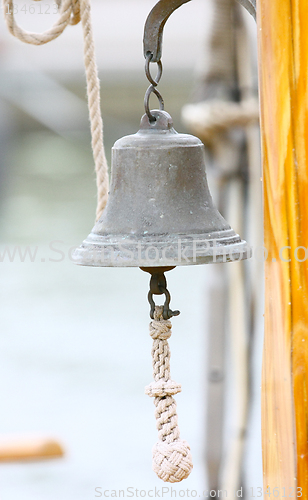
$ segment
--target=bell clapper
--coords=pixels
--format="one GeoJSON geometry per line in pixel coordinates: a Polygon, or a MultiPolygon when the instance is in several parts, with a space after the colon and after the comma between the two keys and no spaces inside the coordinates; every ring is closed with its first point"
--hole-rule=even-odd
{"type": "Polygon", "coordinates": [[[175,268],[174,266],[164,267],[141,267],[140,269],[151,274],[150,285],[150,289],[148,295],[148,300],[151,306],[150,315],[151,318],[154,319],[154,312],[156,306],[152,295],[165,295],[165,302],[163,308],[163,319],[167,320],[174,316],[177,316],[181,313],[178,310],[172,311],[169,307],[171,299],[171,295],[167,288],[167,281],[164,273],[171,270],[175,268]]]}

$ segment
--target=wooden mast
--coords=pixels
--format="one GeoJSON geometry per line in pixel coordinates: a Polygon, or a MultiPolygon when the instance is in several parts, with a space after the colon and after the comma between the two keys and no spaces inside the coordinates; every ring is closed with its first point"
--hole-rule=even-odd
{"type": "Polygon", "coordinates": [[[301,488],[302,498],[308,498],[308,270],[308,64],[308,0],[258,0],[259,65],[263,167],[265,248],[268,252],[265,268],[265,330],[262,393],[262,417],[264,488],[279,488],[279,498],[297,496],[297,487],[301,488]]]}

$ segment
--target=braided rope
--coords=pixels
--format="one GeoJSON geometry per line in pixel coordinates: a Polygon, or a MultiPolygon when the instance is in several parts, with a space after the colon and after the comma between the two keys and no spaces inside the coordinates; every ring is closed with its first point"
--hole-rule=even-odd
{"type": "Polygon", "coordinates": [[[91,17],[91,7],[90,0],[55,0],[60,9],[60,17],[51,28],[43,33],[34,33],[23,30],[16,22],[14,16],[14,0],[3,0],[4,15],[7,26],[10,33],[24,43],[35,45],[43,45],[57,38],[65,29],[69,25],[76,25],[81,21],[83,30],[84,46],[84,59],[87,83],[88,102],[91,130],[93,155],[95,164],[98,197],[97,201],[96,220],[99,219],[106,205],[107,201],[109,186],[108,169],[103,142],[103,124],[100,106],[100,86],[97,67],[91,17]]]}
{"type": "Polygon", "coordinates": [[[179,482],[188,477],[193,467],[189,444],[185,441],[180,439],[180,433],[178,425],[178,417],[176,411],[176,402],[172,396],[181,391],[181,386],[170,379],[170,351],[168,341],[171,335],[171,321],[163,319],[163,307],[157,305],[154,312],[154,319],[150,324],[150,335],[153,340],[152,352],[153,364],[153,374],[154,382],[145,388],[145,393],[151,397],[154,397],[155,411],[155,417],[157,422],[158,436],[159,440],[155,445],[153,449],[153,469],[159,478],[166,482],[179,482]]]}

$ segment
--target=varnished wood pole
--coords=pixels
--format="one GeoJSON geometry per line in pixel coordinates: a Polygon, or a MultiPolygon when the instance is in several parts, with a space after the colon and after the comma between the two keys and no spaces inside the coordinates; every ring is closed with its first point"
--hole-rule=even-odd
{"type": "Polygon", "coordinates": [[[259,61],[264,197],[264,240],[268,254],[265,266],[265,330],[262,393],[262,418],[264,487],[279,488],[279,498],[283,498],[283,487],[286,497],[292,496],[296,499],[296,487],[302,488],[302,498],[308,498],[308,291],[308,80],[308,0],[259,0],[257,8],[258,16],[259,61]]]}

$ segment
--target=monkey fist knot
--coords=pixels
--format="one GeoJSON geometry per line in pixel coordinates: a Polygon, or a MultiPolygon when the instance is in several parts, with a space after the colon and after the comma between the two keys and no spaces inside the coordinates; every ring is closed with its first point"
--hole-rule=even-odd
{"type": "Polygon", "coordinates": [[[169,443],[165,441],[160,441],[156,443],[153,449],[153,469],[159,478],[165,482],[170,482],[172,483],[179,482],[188,477],[193,467],[189,444],[182,439],[169,443]]]}

